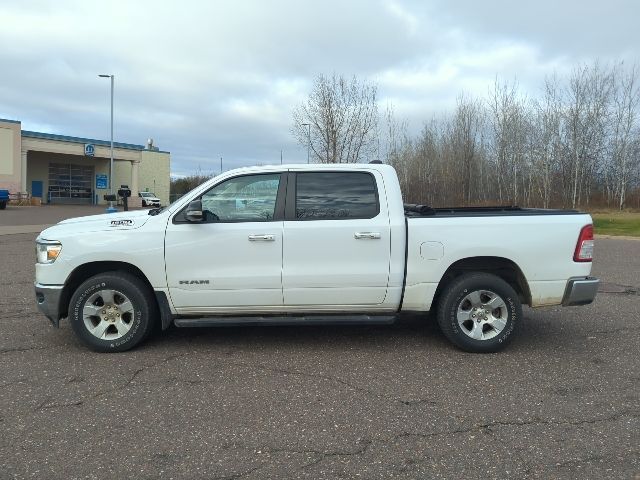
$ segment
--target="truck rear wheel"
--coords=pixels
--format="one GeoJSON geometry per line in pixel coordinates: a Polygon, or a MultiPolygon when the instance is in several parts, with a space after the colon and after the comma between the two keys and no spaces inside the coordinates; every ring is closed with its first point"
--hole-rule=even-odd
{"type": "Polygon", "coordinates": [[[133,348],[145,339],[151,331],[156,317],[156,306],[146,284],[135,276],[122,272],[109,272],[92,277],[80,285],[72,296],[69,307],[69,320],[76,336],[92,350],[100,352],[121,352],[133,348]]]}
{"type": "Polygon", "coordinates": [[[510,285],[495,275],[484,273],[469,273],[456,278],[447,286],[438,303],[437,319],[443,333],[454,344],[465,351],[477,353],[498,352],[510,342],[522,316],[522,308],[518,295],[510,285]]]}

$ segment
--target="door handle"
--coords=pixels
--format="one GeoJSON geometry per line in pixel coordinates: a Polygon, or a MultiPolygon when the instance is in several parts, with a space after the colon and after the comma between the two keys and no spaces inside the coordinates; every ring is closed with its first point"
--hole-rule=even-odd
{"type": "Polygon", "coordinates": [[[355,239],[380,239],[382,235],[378,232],[357,232],[353,235],[355,239]]]}
{"type": "Polygon", "coordinates": [[[275,241],[275,235],[273,234],[252,234],[248,236],[248,240],[253,242],[254,241],[275,241]]]}

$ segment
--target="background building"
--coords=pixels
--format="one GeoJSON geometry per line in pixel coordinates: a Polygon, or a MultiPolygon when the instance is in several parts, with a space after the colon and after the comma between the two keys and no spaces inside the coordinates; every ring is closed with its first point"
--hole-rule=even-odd
{"type": "MultiPolygon", "coordinates": [[[[41,197],[43,203],[105,204],[103,196],[109,192],[110,142],[106,141],[22,130],[20,121],[0,119],[0,189],[7,189],[12,193],[28,193],[33,197],[41,197]]],[[[170,154],[150,144],[146,146],[114,142],[114,192],[122,185],[129,185],[135,198],[140,191],[153,191],[164,205],[169,204],[170,171],[170,154]]]]}

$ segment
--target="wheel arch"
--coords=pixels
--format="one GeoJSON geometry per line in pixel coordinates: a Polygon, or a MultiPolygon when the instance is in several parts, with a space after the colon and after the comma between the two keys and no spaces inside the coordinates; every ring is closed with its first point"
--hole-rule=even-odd
{"type": "Polygon", "coordinates": [[[131,263],[118,261],[96,261],[83,264],[77,267],[71,272],[66,281],[62,290],[60,301],[60,317],[64,318],[68,316],[68,309],[71,298],[76,290],[82,282],[95,275],[102,273],[119,271],[128,273],[137,277],[145,283],[153,299],[157,302],[152,285],[141,269],[131,263]]]}
{"type": "Polygon", "coordinates": [[[468,257],[458,260],[450,265],[444,273],[439,283],[433,298],[432,305],[436,305],[440,296],[449,283],[463,274],[475,272],[480,272],[492,274],[497,276],[512,286],[520,298],[521,303],[531,305],[531,293],[527,280],[519,266],[511,260],[503,257],[493,256],[480,256],[476,257],[468,257]]]}

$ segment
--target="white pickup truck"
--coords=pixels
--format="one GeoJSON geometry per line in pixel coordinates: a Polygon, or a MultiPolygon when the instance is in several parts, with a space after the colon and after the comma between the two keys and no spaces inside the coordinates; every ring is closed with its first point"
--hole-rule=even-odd
{"type": "Polygon", "coordinates": [[[417,205],[404,205],[396,172],[391,166],[379,164],[299,165],[242,168],[224,173],[203,184],[166,208],[67,219],[43,231],[36,240],[37,257],[35,290],[38,307],[56,325],[67,316],[77,337],[96,351],[124,351],[142,342],[156,326],[160,328],[250,324],[389,323],[405,312],[434,312],[444,335],[457,346],[471,352],[494,352],[507,345],[522,320],[522,303],[534,307],[553,305],[584,305],[594,301],[599,280],[590,276],[594,240],[591,216],[574,211],[529,209],[510,207],[436,209],[417,205]]]}

